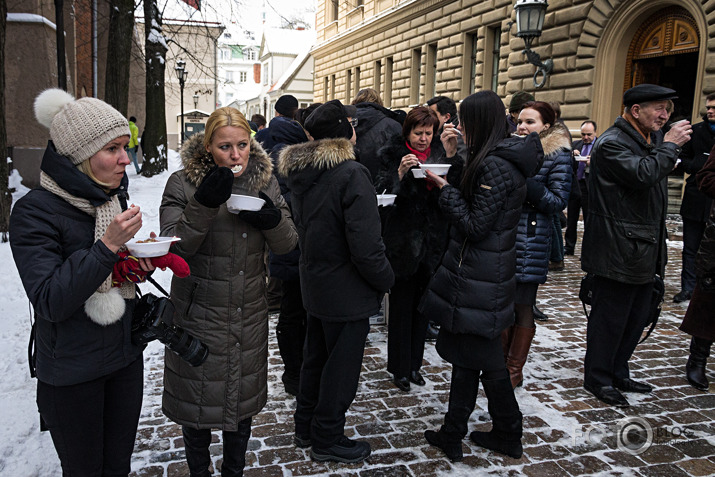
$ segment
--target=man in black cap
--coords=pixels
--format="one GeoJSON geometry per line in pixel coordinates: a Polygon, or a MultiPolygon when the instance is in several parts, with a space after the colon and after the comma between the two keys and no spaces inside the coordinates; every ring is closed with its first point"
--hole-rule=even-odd
{"type": "Polygon", "coordinates": [[[312,446],[311,457],[317,461],[360,462],[370,455],[371,450],[369,442],[350,439],[344,435],[345,415],[356,394],[366,338],[369,330],[369,317],[377,313],[384,295],[393,284],[394,274],[386,257],[374,188],[368,169],[356,161],[354,152],[355,134],[345,107],[338,100],[332,100],[317,108],[305,121],[305,129],[316,140],[286,147],[281,153],[278,166],[279,173],[286,178],[292,195],[291,202],[294,222],[299,233],[300,260],[299,269],[303,301],[307,314],[307,326],[295,419],[295,444],[299,447],[312,446]]]}
{"type": "Polygon", "coordinates": [[[271,120],[269,126],[262,129],[256,133],[255,138],[262,146],[266,152],[270,154],[271,150],[276,143],[270,132],[270,127],[273,125],[274,121],[292,121],[295,113],[299,105],[298,101],[293,95],[287,94],[279,97],[274,106],[275,114],[275,118],[271,120]]]}
{"type": "Polygon", "coordinates": [[[673,169],[682,147],[690,138],[692,130],[689,122],[674,123],[665,136],[660,130],[669,118],[668,101],[677,98],[675,90],[643,83],[624,92],[624,113],[597,140],[591,153],[590,173],[588,179],[589,211],[585,224],[582,248],[582,269],[594,275],[592,307],[587,327],[587,346],[584,364],[584,388],[605,403],[622,407],[630,405],[620,391],[646,393],[653,389],[650,385],[630,379],[628,364],[648,319],[655,275],[663,276],[666,259],[666,239],[665,218],[667,210],[667,176],[673,169]]]}

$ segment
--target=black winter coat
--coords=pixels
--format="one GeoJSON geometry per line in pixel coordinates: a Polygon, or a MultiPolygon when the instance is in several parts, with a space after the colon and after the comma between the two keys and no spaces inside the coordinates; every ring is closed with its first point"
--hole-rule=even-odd
{"type": "MultiPolygon", "coordinates": [[[[108,277],[119,257],[94,237],[95,219],[58,196],[42,188],[31,191],[15,203],[10,219],[10,243],[14,259],[24,287],[36,313],[36,370],[39,381],[55,386],[66,386],[90,381],[126,367],[141,357],[143,347],[134,346],[131,341],[131,323],[135,300],[125,300],[126,310],[120,321],[103,327],[92,321],[84,311],[84,303],[108,277]]],[[[109,196],[66,158],[56,152],[51,142],[45,152],[40,169],[54,179],[61,187],[75,196],[85,198],[98,205],[110,200],[109,196]]],[[[110,193],[114,194],[125,191],[128,183],[125,175],[120,188],[110,193]]]]}
{"type": "Polygon", "coordinates": [[[526,194],[526,178],[537,171],[543,159],[542,147],[536,133],[523,138],[510,138],[505,140],[487,155],[481,163],[474,194],[467,200],[456,187],[448,185],[442,189],[439,200],[440,207],[452,225],[449,246],[441,264],[429,285],[420,307],[420,311],[441,323],[443,329],[455,334],[477,335],[493,339],[514,322],[513,308],[515,288],[517,226],[526,194]]]}
{"type": "MultiPolygon", "coordinates": [[[[379,194],[384,190],[388,193],[397,195],[393,206],[381,208],[383,227],[382,235],[387,249],[387,256],[397,278],[404,279],[413,276],[421,263],[430,274],[436,269],[446,248],[448,240],[448,223],[438,204],[440,189],[435,186],[430,190],[425,179],[416,179],[411,172],[406,173],[400,182],[398,170],[402,157],[410,153],[402,136],[393,136],[389,144],[379,150],[381,167],[375,182],[375,189],[379,194]]],[[[452,165],[448,172],[447,179],[450,184],[458,184],[463,171],[463,159],[457,155],[447,160],[452,165]]],[[[436,136],[431,145],[431,155],[426,162],[434,164],[433,157],[444,157],[444,150],[439,139],[436,136]]]]}
{"type": "Polygon", "coordinates": [[[631,284],[652,283],[655,272],[663,275],[667,258],[665,220],[667,209],[667,176],[673,169],[681,148],[670,142],[663,142],[663,134],[659,131],[650,134],[650,144],[622,117],[618,117],[613,125],[596,140],[591,156],[591,171],[588,179],[589,201],[589,212],[585,224],[582,248],[582,270],[619,282],[631,284]]]}
{"type": "Polygon", "coordinates": [[[392,137],[401,133],[402,127],[393,112],[375,103],[365,102],[356,105],[358,123],[355,129],[356,137],[356,145],[359,152],[359,162],[367,167],[374,182],[380,167],[380,161],[378,155],[378,149],[387,144],[392,137]]]}
{"type": "Polygon", "coordinates": [[[517,253],[517,283],[544,283],[547,276],[553,226],[553,215],[563,210],[568,204],[572,175],[570,142],[564,134],[565,127],[558,123],[546,131],[541,138],[544,157],[543,162],[537,174],[527,180],[527,196],[523,206],[518,229],[516,249],[517,253]]]}
{"type": "Polygon", "coordinates": [[[706,116],[704,121],[693,126],[693,133],[690,140],[683,146],[680,156],[682,162],[681,166],[684,171],[690,174],[686,180],[680,213],[683,218],[702,222],[707,222],[713,200],[698,189],[695,176],[708,159],[710,151],[715,144],[715,132],[711,131],[706,116]]]}
{"type": "Polygon", "coordinates": [[[304,306],[307,312],[320,319],[333,322],[346,322],[364,319],[378,312],[383,296],[394,283],[394,275],[385,255],[385,248],[380,235],[380,221],[374,189],[367,168],[356,162],[352,144],[347,139],[325,139],[284,147],[279,159],[279,173],[287,178],[288,185],[292,192],[293,217],[298,231],[301,254],[300,261],[300,279],[304,306]]]}

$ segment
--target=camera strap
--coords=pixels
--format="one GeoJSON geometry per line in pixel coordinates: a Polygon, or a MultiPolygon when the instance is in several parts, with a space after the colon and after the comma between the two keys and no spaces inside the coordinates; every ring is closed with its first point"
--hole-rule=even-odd
{"type": "MultiPolygon", "coordinates": [[[[146,276],[147,281],[148,281],[156,287],[162,294],[168,298],[169,298],[169,294],[164,290],[164,288],[149,275],[146,276]]],[[[141,290],[137,287],[136,287],[140,296],[142,295],[141,290]]]]}

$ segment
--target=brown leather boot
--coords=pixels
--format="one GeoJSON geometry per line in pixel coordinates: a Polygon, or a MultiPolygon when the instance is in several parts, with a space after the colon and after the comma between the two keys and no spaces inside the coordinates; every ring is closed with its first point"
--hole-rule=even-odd
{"type": "Polygon", "coordinates": [[[514,325],[512,341],[506,361],[507,368],[509,372],[513,389],[514,388],[521,385],[523,381],[522,369],[527,359],[529,350],[534,336],[536,328],[528,328],[514,325]]]}
{"type": "Polygon", "coordinates": [[[511,344],[512,342],[514,325],[507,327],[501,334],[502,345],[504,357],[505,362],[506,362],[511,344]]]}

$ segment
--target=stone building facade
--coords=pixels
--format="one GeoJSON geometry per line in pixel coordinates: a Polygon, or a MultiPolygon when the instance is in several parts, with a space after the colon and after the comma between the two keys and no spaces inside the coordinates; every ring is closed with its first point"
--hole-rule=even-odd
{"type": "Polygon", "coordinates": [[[410,108],[436,95],[447,95],[458,101],[477,90],[492,89],[508,103],[513,93],[520,90],[532,91],[538,100],[557,101],[562,105],[562,116],[570,128],[577,129],[584,119],[594,119],[604,131],[622,111],[622,91],[635,84],[650,82],[672,87],[681,93],[675,114],[696,119],[704,112],[704,97],[715,89],[715,0],[550,0],[542,36],[534,41],[532,48],[544,59],[553,58],[554,70],[541,89],[535,88],[533,78],[536,68],[525,60],[523,41],[516,36],[514,0],[338,0],[320,0],[316,14],[317,45],[313,48],[315,101],[323,101],[334,98],[350,102],[360,88],[372,87],[380,92],[386,105],[393,108],[410,108]]]}

